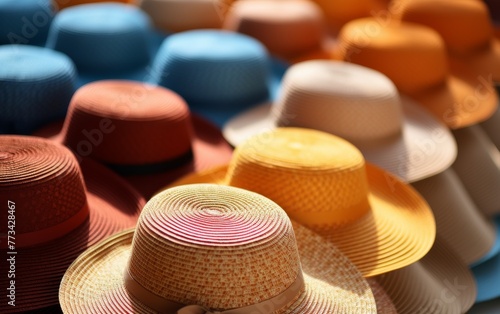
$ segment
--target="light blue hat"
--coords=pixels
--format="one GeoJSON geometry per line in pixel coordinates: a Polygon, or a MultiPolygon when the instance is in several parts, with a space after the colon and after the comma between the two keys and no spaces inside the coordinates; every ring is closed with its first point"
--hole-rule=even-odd
{"type": "Polygon", "coordinates": [[[28,134],[44,124],[64,117],[71,98],[76,88],[77,73],[73,63],[68,57],[61,53],[45,48],[26,45],[2,45],[0,51],[0,133],[28,134]]]}
{"type": "Polygon", "coordinates": [[[185,99],[192,110],[208,118],[220,126],[231,117],[250,107],[276,98],[282,78],[287,66],[278,60],[272,60],[263,45],[255,39],[246,35],[220,30],[194,30],[174,34],[165,39],[152,65],[152,83],[160,85],[175,91],[185,99]]]}

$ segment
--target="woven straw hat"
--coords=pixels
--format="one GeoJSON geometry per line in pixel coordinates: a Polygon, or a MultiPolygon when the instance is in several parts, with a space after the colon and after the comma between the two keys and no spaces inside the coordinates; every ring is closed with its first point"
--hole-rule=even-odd
{"type": "Polygon", "coordinates": [[[44,45],[47,38],[48,31],[54,15],[55,11],[51,0],[26,0],[22,1],[12,0],[5,0],[0,3],[0,45],[13,44],[44,45]]]}
{"type": "Polygon", "coordinates": [[[206,29],[221,28],[224,17],[233,0],[142,0],[137,0],[138,4],[151,18],[156,28],[169,32],[177,32],[196,29],[206,29]]]}
{"type": "Polygon", "coordinates": [[[403,183],[388,173],[365,162],[363,156],[353,145],[333,135],[315,130],[295,128],[278,128],[273,131],[252,137],[236,148],[229,166],[221,167],[188,176],[173,183],[175,185],[194,183],[218,183],[242,188],[259,193],[271,199],[280,205],[292,219],[312,229],[323,236],[328,241],[335,243],[344,254],[349,257],[366,277],[377,275],[409,265],[424,256],[432,246],[436,229],[431,209],[421,196],[411,187],[403,183]]]}
{"type": "Polygon", "coordinates": [[[323,13],[319,7],[313,2],[301,0],[284,0],[280,1],[266,0],[254,0],[252,1],[238,1],[233,4],[227,14],[224,23],[223,28],[245,34],[254,37],[264,44],[271,54],[278,56],[292,62],[302,61],[310,59],[329,59],[334,46],[334,39],[327,34],[323,13]]]}
{"type": "Polygon", "coordinates": [[[497,109],[493,115],[492,117],[485,121],[480,124],[482,129],[483,129],[492,142],[494,143],[496,147],[500,150],[500,109],[497,109]]]}
{"type": "Polygon", "coordinates": [[[123,232],[111,237],[83,253],[68,269],[61,283],[60,302],[65,313],[111,312],[116,313],[247,313],[376,313],[375,301],[367,283],[351,262],[332,245],[304,227],[294,228],[286,214],[277,204],[258,194],[233,187],[204,184],[172,188],[153,197],[144,207],[136,229],[123,232]]]}
{"type": "Polygon", "coordinates": [[[78,90],[72,99],[64,125],[60,123],[49,125],[35,134],[39,136],[51,137],[69,147],[77,156],[93,158],[105,164],[122,175],[148,199],[155,190],[190,172],[204,169],[229,162],[232,150],[215,126],[200,117],[191,115],[185,102],[178,94],[164,88],[131,81],[100,81],[85,85],[78,90]]]}
{"type": "Polygon", "coordinates": [[[453,132],[457,141],[458,153],[456,161],[452,166],[474,202],[483,213],[489,216],[500,213],[500,155],[499,151],[479,126],[474,126],[455,131],[453,132]]]}
{"type": "Polygon", "coordinates": [[[130,79],[140,81],[146,81],[150,79],[152,74],[148,67],[158,49],[161,42],[156,38],[148,15],[135,6],[119,3],[94,3],[76,6],[66,9],[57,14],[51,25],[46,47],[65,53],[74,61],[79,72],[79,86],[89,82],[104,79],[130,79]]]}
{"type": "Polygon", "coordinates": [[[418,262],[398,270],[375,277],[379,283],[391,297],[399,314],[457,314],[466,313],[473,305],[477,295],[476,284],[473,276],[467,266],[451,248],[438,236],[430,252],[418,262]]]}
{"type": "Polygon", "coordinates": [[[442,237],[464,262],[469,265],[478,262],[489,256],[495,255],[499,252],[500,248],[494,245],[496,236],[495,226],[483,216],[471,199],[462,183],[454,171],[450,168],[441,173],[429,178],[413,183],[413,187],[422,195],[429,204],[433,211],[436,222],[437,234],[442,237]]]}
{"type": "Polygon", "coordinates": [[[382,23],[374,18],[366,18],[349,22],[342,29],[339,35],[339,43],[335,58],[363,65],[382,72],[390,78],[402,93],[409,95],[416,100],[452,129],[462,128],[485,120],[491,116],[497,108],[498,98],[490,82],[483,77],[463,67],[456,68],[452,74],[450,71],[446,47],[442,39],[436,31],[422,25],[404,22],[396,23],[382,23]]]}
{"type": "Polygon", "coordinates": [[[25,45],[2,45],[0,51],[0,133],[23,134],[29,134],[42,125],[64,116],[72,95],[76,88],[76,70],[72,61],[63,54],[49,49],[25,45]]]}
{"type": "Polygon", "coordinates": [[[280,96],[274,105],[270,103],[249,110],[233,118],[224,126],[223,133],[226,139],[234,146],[238,145],[254,134],[268,131],[280,126],[292,126],[316,129],[339,136],[349,141],[361,150],[366,159],[394,174],[403,180],[409,182],[417,181],[438,173],[451,166],[456,156],[456,146],[454,138],[448,128],[406,96],[400,96],[394,84],[383,74],[365,67],[344,62],[317,60],[295,64],[286,72],[280,96]]]}
{"type": "MultiPolygon", "coordinates": [[[[66,269],[81,252],[111,234],[134,226],[145,203],[144,199],[123,180],[104,167],[86,158],[79,164],[71,152],[66,148],[51,141],[34,137],[0,135],[0,196],[7,204],[7,200],[14,202],[15,226],[15,240],[9,239],[15,243],[15,248],[7,248],[7,231],[1,237],[2,248],[0,253],[5,257],[15,256],[15,278],[8,278],[7,274],[0,279],[0,284],[6,288],[10,286],[10,280],[15,280],[16,307],[8,306],[6,296],[0,306],[0,313],[21,312],[56,305],[60,281],[66,269]],[[7,254],[13,251],[18,253],[15,255],[7,254]]],[[[1,218],[7,227],[8,209],[2,211],[1,218]]]]}
{"type": "Polygon", "coordinates": [[[283,75],[286,69],[283,64],[270,58],[264,46],[255,39],[245,35],[221,30],[194,30],[171,35],[163,43],[152,65],[153,74],[152,81],[156,84],[173,90],[183,97],[193,111],[207,117],[220,126],[229,118],[252,106],[275,98],[283,75]]]}
{"type": "Polygon", "coordinates": [[[393,302],[381,285],[376,281],[374,277],[366,278],[366,280],[370,286],[375,299],[377,311],[378,314],[396,314],[398,313],[393,302]]]}
{"type": "MultiPolygon", "coordinates": [[[[89,4],[103,2],[109,2],[109,0],[54,0],[56,6],[60,9],[66,8],[72,6],[85,4],[89,4]]],[[[134,3],[137,1],[135,0],[113,0],[113,2],[130,3],[134,3]]]]}

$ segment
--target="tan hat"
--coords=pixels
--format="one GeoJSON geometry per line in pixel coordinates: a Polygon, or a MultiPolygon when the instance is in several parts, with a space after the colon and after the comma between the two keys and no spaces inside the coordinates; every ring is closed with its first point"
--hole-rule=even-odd
{"type": "Polygon", "coordinates": [[[436,222],[437,234],[446,241],[451,249],[455,251],[460,258],[468,265],[478,262],[482,258],[488,255],[498,253],[498,247],[494,247],[496,236],[496,232],[493,223],[485,218],[473,202],[467,192],[462,183],[453,170],[450,168],[443,172],[432,177],[413,183],[413,187],[425,198],[433,211],[436,222]]]}
{"type": "Polygon", "coordinates": [[[370,164],[365,164],[363,156],[353,145],[342,139],[330,134],[316,130],[297,128],[278,128],[270,132],[256,135],[237,147],[229,166],[221,167],[190,175],[173,183],[173,185],[196,183],[218,183],[242,188],[259,193],[271,199],[280,205],[292,219],[310,228],[338,246],[343,253],[348,256],[366,277],[373,276],[406,266],[418,260],[426,254],[432,245],[435,234],[435,222],[430,208],[423,198],[410,186],[403,183],[388,173],[370,164]]]}
{"type": "Polygon", "coordinates": [[[253,0],[251,1],[238,1],[233,4],[227,14],[223,25],[225,29],[242,33],[254,37],[264,44],[271,54],[278,56],[292,62],[310,59],[329,59],[333,50],[334,40],[327,32],[323,14],[321,10],[314,2],[302,0],[253,0]]]}
{"type": "Polygon", "coordinates": [[[350,63],[324,60],[316,60],[295,64],[286,72],[281,93],[275,104],[268,103],[251,109],[235,117],[224,126],[223,131],[224,136],[234,147],[255,134],[269,131],[279,126],[292,126],[316,129],[336,135],[349,141],[361,150],[366,159],[392,173],[407,182],[417,181],[436,174],[450,167],[456,156],[456,143],[448,128],[410,98],[399,94],[393,83],[384,74],[368,68],[350,63]]]}
{"type": "Polygon", "coordinates": [[[401,269],[375,277],[392,299],[399,314],[459,314],[467,312],[475,302],[477,291],[473,275],[466,265],[452,249],[438,236],[431,251],[418,262],[401,269]]]}
{"type": "Polygon", "coordinates": [[[150,16],[156,28],[166,32],[178,32],[195,29],[220,28],[225,15],[233,0],[137,0],[139,7],[150,16]]]}
{"type": "Polygon", "coordinates": [[[500,213],[500,155],[499,151],[479,126],[472,126],[464,129],[453,131],[457,141],[458,153],[456,161],[452,166],[479,210],[486,215],[491,216],[500,213]]]}
{"type": "Polygon", "coordinates": [[[136,229],[116,234],[83,253],[68,269],[61,283],[59,298],[64,313],[87,313],[92,312],[127,313],[267,313],[376,313],[375,301],[368,284],[350,261],[334,246],[300,224],[294,227],[284,211],[274,202],[258,194],[233,187],[203,184],[172,188],[153,197],[143,209],[136,229]]]}
{"type": "Polygon", "coordinates": [[[448,61],[448,57],[445,44],[437,32],[423,25],[405,22],[382,23],[374,18],[365,18],[348,22],[340,31],[338,48],[335,54],[335,58],[363,65],[382,72],[390,78],[401,92],[410,96],[416,100],[452,129],[457,129],[478,123],[489,118],[498,107],[498,97],[491,84],[487,79],[464,67],[460,67],[451,72],[448,61]]]}
{"type": "Polygon", "coordinates": [[[366,278],[366,280],[370,286],[375,299],[378,314],[398,314],[395,306],[392,300],[382,286],[376,281],[375,277],[369,277],[371,278],[366,278]]]}

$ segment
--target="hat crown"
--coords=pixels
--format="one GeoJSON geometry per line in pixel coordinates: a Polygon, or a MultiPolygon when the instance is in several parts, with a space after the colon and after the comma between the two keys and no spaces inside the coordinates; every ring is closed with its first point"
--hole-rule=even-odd
{"type": "MultiPolygon", "coordinates": [[[[14,203],[15,228],[17,241],[15,242],[17,247],[34,245],[52,240],[49,236],[39,234],[51,228],[58,229],[53,233],[57,233],[61,236],[72,230],[64,231],[57,227],[87,210],[87,201],[83,179],[78,163],[73,155],[67,148],[44,139],[33,137],[0,135],[0,196],[5,200],[14,203]],[[21,240],[25,234],[27,239],[21,240]]],[[[9,214],[5,209],[1,214],[4,222],[9,214]]]]}
{"type": "Polygon", "coordinates": [[[246,306],[258,303],[278,295],[290,286],[296,279],[300,271],[300,263],[293,230],[289,219],[285,213],[277,204],[258,194],[232,187],[205,184],[207,185],[188,185],[169,189],[153,197],[146,205],[142,211],[134,237],[128,271],[131,276],[147,290],[167,300],[187,305],[196,304],[212,309],[221,310],[246,306]]]}
{"type": "Polygon", "coordinates": [[[89,156],[103,162],[118,165],[130,165],[151,164],[165,162],[182,156],[191,151],[191,129],[189,109],[183,99],[175,93],[164,88],[131,81],[99,81],[81,87],[72,98],[63,129],[64,143],[79,155],[83,157],[89,156]]]}
{"type": "Polygon", "coordinates": [[[257,39],[265,45],[271,53],[288,56],[292,56],[312,50],[320,46],[324,36],[326,36],[323,23],[323,16],[321,10],[315,3],[301,0],[286,0],[282,1],[262,0],[250,1],[236,2],[231,8],[224,22],[224,28],[246,34],[257,39]]]}
{"type": "Polygon", "coordinates": [[[274,108],[277,124],[281,126],[292,126],[316,129],[339,136],[355,144],[387,139],[401,133],[402,117],[400,99],[396,87],[386,76],[376,71],[350,63],[318,60],[300,63],[291,67],[285,75],[281,97],[274,108]]]}
{"type": "Polygon", "coordinates": [[[164,41],[155,59],[153,66],[153,80],[159,85],[172,89],[181,95],[190,106],[201,108],[208,107],[215,109],[231,109],[242,108],[268,98],[269,92],[267,82],[269,75],[269,62],[266,50],[257,40],[245,35],[225,31],[209,30],[195,30],[172,35],[164,41]]]}
{"type": "Polygon", "coordinates": [[[460,1],[434,0],[410,0],[406,1],[401,1],[401,19],[405,21],[419,23],[430,27],[437,31],[442,37],[448,48],[453,53],[465,53],[474,52],[480,49],[487,47],[493,36],[493,28],[491,24],[487,6],[483,1],[465,0],[460,1]]]}
{"type": "Polygon", "coordinates": [[[448,74],[447,52],[443,41],[439,34],[430,28],[421,25],[405,22],[384,24],[374,18],[366,18],[348,22],[342,29],[339,36],[341,54],[344,60],[371,68],[384,74],[390,78],[401,92],[411,94],[443,84],[448,74]]]}
{"type": "Polygon", "coordinates": [[[271,199],[281,206],[292,219],[315,229],[330,228],[349,223],[361,217],[369,211],[368,196],[368,184],[363,156],[353,145],[333,135],[315,130],[296,128],[278,128],[273,131],[252,137],[241,145],[237,147],[227,173],[227,184],[256,192],[271,199]]]}

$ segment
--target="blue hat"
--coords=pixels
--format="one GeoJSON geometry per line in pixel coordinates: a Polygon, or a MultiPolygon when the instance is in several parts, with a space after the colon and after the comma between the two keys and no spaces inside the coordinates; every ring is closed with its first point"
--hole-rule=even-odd
{"type": "Polygon", "coordinates": [[[47,43],[47,47],[67,54],[74,62],[80,74],[79,85],[102,79],[126,79],[142,81],[148,80],[148,66],[155,52],[160,44],[158,39],[159,35],[153,31],[149,17],[145,13],[135,6],[118,3],[95,3],[75,6],[62,10],[55,18],[51,26],[47,43]]]}
{"type": "MultiPolygon", "coordinates": [[[[489,300],[500,297],[500,253],[493,256],[494,257],[489,256],[489,259],[479,264],[476,263],[471,269],[475,277],[477,284],[478,292],[476,302],[481,302],[489,300]]],[[[494,219],[497,231],[496,241],[494,246],[500,246],[500,216],[498,216],[494,219]]]]}
{"type": "Polygon", "coordinates": [[[173,90],[182,96],[193,111],[205,116],[220,126],[231,117],[242,111],[260,103],[272,100],[276,97],[282,78],[286,69],[286,65],[276,60],[271,60],[264,46],[256,40],[243,34],[217,30],[195,30],[175,34],[168,37],[161,46],[152,65],[153,79],[152,83],[160,85],[173,90]]]}
{"type": "Polygon", "coordinates": [[[0,133],[28,134],[45,123],[64,117],[71,98],[76,88],[76,72],[73,62],[63,54],[46,48],[24,45],[2,45],[0,51],[0,133]]]}
{"type": "Polygon", "coordinates": [[[49,28],[55,14],[53,5],[51,0],[2,0],[0,3],[0,45],[7,44],[17,44],[44,45],[47,38],[49,28]]]}

